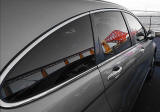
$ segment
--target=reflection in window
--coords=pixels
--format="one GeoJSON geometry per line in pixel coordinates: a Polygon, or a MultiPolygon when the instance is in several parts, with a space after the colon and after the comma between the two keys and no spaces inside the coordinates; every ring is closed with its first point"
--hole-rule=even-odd
{"type": "Polygon", "coordinates": [[[100,13],[96,13],[92,15],[93,19],[95,24],[96,30],[97,35],[96,35],[99,39],[100,42],[102,46],[103,52],[107,59],[120,52],[126,49],[131,46],[131,45],[127,29],[124,21],[122,16],[120,12],[102,12],[100,13]]]}
{"type": "Polygon", "coordinates": [[[123,43],[126,42],[127,38],[127,33],[119,31],[120,30],[114,30],[113,32],[102,41],[103,48],[105,53],[107,53],[111,52],[113,47],[119,47],[117,46],[123,43]]]}
{"type": "Polygon", "coordinates": [[[93,44],[92,33],[89,16],[86,16],[72,22],[58,30],[49,36],[44,40],[36,46],[28,53],[24,57],[11,71],[7,76],[0,91],[1,91],[2,95],[1,94],[1,99],[5,100],[8,102],[13,102],[20,101],[38,94],[56,86],[62,83],[75,77],[81,73],[84,72],[94,66],[95,66],[95,58],[93,44]]]}
{"type": "Polygon", "coordinates": [[[144,39],[145,37],[141,35],[145,35],[145,33],[142,26],[141,25],[137,20],[136,18],[131,15],[127,13],[125,13],[126,18],[130,27],[131,32],[131,36],[135,41],[136,42],[137,42],[144,39]]]}

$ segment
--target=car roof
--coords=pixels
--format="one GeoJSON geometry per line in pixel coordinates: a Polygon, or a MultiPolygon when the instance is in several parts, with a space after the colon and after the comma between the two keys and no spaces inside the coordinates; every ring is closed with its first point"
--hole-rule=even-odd
{"type": "Polygon", "coordinates": [[[63,21],[78,14],[80,14],[89,11],[104,8],[113,8],[124,9],[125,11],[125,8],[119,5],[108,2],[99,1],[93,0],[1,0],[1,14],[0,43],[0,70],[19,52],[32,41],[49,29],[63,21]]]}

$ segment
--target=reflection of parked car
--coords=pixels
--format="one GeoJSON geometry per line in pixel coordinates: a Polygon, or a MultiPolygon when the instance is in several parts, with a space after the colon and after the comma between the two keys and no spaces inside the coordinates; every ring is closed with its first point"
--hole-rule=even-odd
{"type": "Polygon", "coordinates": [[[2,0],[2,16],[1,53],[1,61],[0,68],[1,72],[0,79],[0,100],[1,112],[78,112],[82,111],[87,112],[113,112],[124,111],[128,112],[132,107],[148,73],[152,66],[156,49],[155,43],[150,39],[152,39],[136,17],[124,8],[118,5],[106,2],[86,0],[52,1],[46,1],[40,0],[36,2],[34,1],[22,1],[14,0],[14,2],[2,0]]]}

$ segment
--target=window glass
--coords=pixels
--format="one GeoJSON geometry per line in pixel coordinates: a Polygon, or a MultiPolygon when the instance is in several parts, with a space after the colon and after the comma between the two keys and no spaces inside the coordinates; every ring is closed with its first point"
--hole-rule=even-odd
{"type": "Polygon", "coordinates": [[[7,101],[8,102],[13,102],[20,101],[38,94],[42,92],[66,81],[91,68],[91,67],[95,66],[95,58],[94,53],[92,33],[90,21],[89,16],[85,16],[70,23],[66,25],[52,34],[50,35],[44,40],[36,46],[19,61],[19,62],[11,71],[7,76],[1,88],[1,93],[2,99],[7,101]]]}
{"type": "Polygon", "coordinates": [[[128,22],[130,28],[131,34],[131,36],[136,44],[138,42],[144,40],[145,36],[145,34],[144,30],[142,26],[137,20],[136,18],[131,15],[127,13],[125,13],[125,16],[128,22]]]}
{"type": "Polygon", "coordinates": [[[130,39],[128,33],[128,31],[122,16],[120,12],[99,12],[101,13],[96,13],[92,15],[95,27],[96,34],[95,34],[98,39],[99,43],[102,48],[101,56],[106,57],[103,59],[107,59],[115,55],[116,54],[121,52],[131,46],[130,39]]]}

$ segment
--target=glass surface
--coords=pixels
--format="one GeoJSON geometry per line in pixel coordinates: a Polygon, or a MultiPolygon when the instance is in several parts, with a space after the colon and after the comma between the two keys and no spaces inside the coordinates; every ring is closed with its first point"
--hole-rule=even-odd
{"type": "Polygon", "coordinates": [[[138,22],[136,18],[131,15],[127,13],[124,13],[129,25],[131,33],[131,38],[133,38],[135,42],[136,43],[145,39],[145,33],[143,28],[139,22],[138,22]]]}
{"type": "Polygon", "coordinates": [[[99,12],[101,13],[96,13],[92,15],[94,24],[95,26],[96,33],[96,37],[98,38],[99,43],[100,43],[103,50],[103,52],[101,54],[102,57],[106,57],[103,59],[107,60],[106,59],[110,58],[116,54],[117,54],[125,50],[131,46],[131,44],[127,28],[124,21],[122,16],[120,12],[99,12]]]}
{"type": "Polygon", "coordinates": [[[7,102],[14,102],[23,100],[31,97],[45,91],[58,85],[68,80],[73,78],[83,72],[84,72],[94,66],[96,65],[95,60],[93,44],[92,32],[91,27],[89,15],[84,17],[80,18],[66,25],[52,34],[50,35],[36,46],[19,61],[18,63],[11,71],[7,76],[1,88],[0,89],[1,95],[1,99],[5,100],[7,102]]]}

